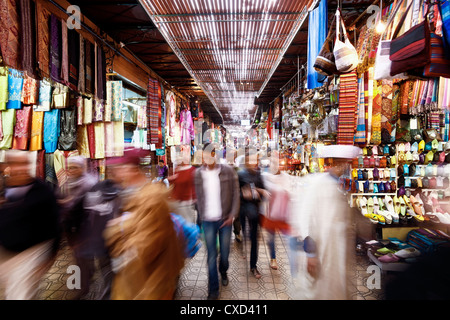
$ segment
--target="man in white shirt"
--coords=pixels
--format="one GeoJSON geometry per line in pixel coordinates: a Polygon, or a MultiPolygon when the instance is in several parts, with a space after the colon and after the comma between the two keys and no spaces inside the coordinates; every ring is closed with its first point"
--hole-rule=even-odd
{"type": "Polygon", "coordinates": [[[209,274],[208,299],[219,299],[219,291],[218,270],[222,278],[222,285],[226,286],[228,283],[227,271],[229,266],[228,258],[230,250],[231,235],[233,219],[239,211],[240,201],[239,186],[237,174],[233,168],[224,164],[218,164],[212,144],[205,144],[203,151],[203,166],[197,169],[195,176],[195,189],[197,197],[197,205],[199,216],[204,232],[208,258],[208,270],[209,274]],[[217,247],[216,243],[217,235],[219,236],[220,250],[220,256],[219,267],[217,267],[217,247]]]}

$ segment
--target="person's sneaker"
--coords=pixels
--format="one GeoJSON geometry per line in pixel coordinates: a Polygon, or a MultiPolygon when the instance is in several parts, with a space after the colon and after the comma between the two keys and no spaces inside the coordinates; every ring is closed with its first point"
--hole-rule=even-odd
{"type": "Polygon", "coordinates": [[[261,278],[261,274],[260,273],[257,269],[258,268],[255,268],[251,269],[251,272],[255,277],[257,279],[261,278]]]}
{"type": "Polygon", "coordinates": [[[279,269],[278,268],[277,264],[276,259],[271,259],[270,263],[270,267],[275,270],[279,269]]]}
{"type": "Polygon", "coordinates": [[[222,274],[222,284],[223,286],[227,286],[229,282],[227,275],[228,274],[222,274]]]}
{"type": "Polygon", "coordinates": [[[242,238],[240,234],[236,234],[238,235],[235,235],[235,240],[239,243],[243,242],[242,241],[242,238]]]}

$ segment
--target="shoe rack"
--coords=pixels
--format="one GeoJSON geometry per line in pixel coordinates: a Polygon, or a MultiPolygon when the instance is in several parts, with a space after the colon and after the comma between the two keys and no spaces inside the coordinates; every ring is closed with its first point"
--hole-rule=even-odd
{"type": "Polygon", "coordinates": [[[356,207],[356,199],[359,197],[371,197],[376,196],[383,197],[387,195],[392,197],[397,194],[398,180],[398,153],[396,149],[393,153],[394,144],[387,144],[379,146],[371,145],[367,145],[361,156],[357,160],[353,162],[350,177],[353,181],[354,184],[355,181],[353,173],[355,168],[358,175],[356,181],[357,185],[356,192],[349,192],[349,201],[350,207],[356,207]],[[385,184],[387,181],[391,185],[395,182],[395,188],[392,190],[380,192],[381,187],[380,186],[381,183],[385,184]],[[378,180],[374,174],[376,167],[378,171],[378,180]],[[389,152],[385,152],[385,146],[389,146],[388,147],[389,152]],[[374,147],[378,149],[376,154],[374,156],[374,147]],[[364,183],[368,184],[368,188],[364,189],[364,183]],[[389,171],[389,175],[387,178],[385,171],[389,171]],[[385,157],[386,165],[382,164],[385,157]],[[382,178],[380,176],[380,171],[383,171],[382,178]],[[363,174],[362,179],[361,179],[360,172],[363,174]]]}

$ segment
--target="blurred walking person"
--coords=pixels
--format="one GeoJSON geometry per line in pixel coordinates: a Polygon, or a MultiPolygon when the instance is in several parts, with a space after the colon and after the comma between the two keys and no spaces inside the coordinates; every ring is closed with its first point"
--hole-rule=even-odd
{"type": "Polygon", "coordinates": [[[240,204],[240,220],[243,234],[245,235],[247,219],[250,230],[250,240],[251,244],[250,257],[250,272],[258,279],[262,277],[257,267],[258,255],[258,234],[260,222],[260,205],[264,198],[268,198],[268,193],[265,188],[258,165],[258,156],[256,151],[248,150],[245,156],[245,167],[238,172],[241,199],[240,204]]]}
{"type": "Polygon", "coordinates": [[[229,266],[229,257],[231,236],[233,219],[239,211],[239,186],[237,174],[233,168],[224,164],[218,164],[215,155],[215,150],[212,144],[206,143],[203,149],[203,166],[197,169],[195,176],[195,190],[197,198],[197,206],[204,233],[207,250],[208,274],[208,300],[215,300],[219,298],[219,286],[218,271],[221,275],[222,281],[222,285],[228,285],[228,278],[227,273],[229,266]],[[217,236],[219,240],[220,254],[219,266],[217,266],[217,236]]]}
{"type": "Polygon", "coordinates": [[[40,281],[53,263],[59,247],[60,236],[58,224],[58,206],[53,190],[44,182],[32,177],[30,173],[31,164],[28,151],[11,150],[6,152],[6,169],[8,174],[5,180],[6,184],[0,210],[0,281],[5,289],[5,298],[9,300],[25,300],[36,299],[40,281]]]}
{"type": "Polygon", "coordinates": [[[269,236],[267,243],[270,253],[270,267],[275,270],[279,268],[276,259],[275,237],[277,233],[288,236],[290,232],[289,220],[291,207],[290,190],[290,177],[286,172],[281,172],[278,163],[278,152],[274,152],[269,171],[261,174],[264,185],[269,193],[269,197],[264,202],[265,210],[261,216],[261,226],[268,232],[269,236]]]}
{"type": "Polygon", "coordinates": [[[311,174],[306,178],[305,184],[302,188],[303,193],[297,196],[301,197],[300,201],[295,201],[300,204],[292,209],[291,230],[291,235],[298,239],[305,239],[303,245],[306,255],[303,265],[304,272],[298,272],[294,279],[295,287],[293,293],[293,299],[320,300],[340,300],[351,299],[353,286],[351,282],[353,278],[354,264],[355,232],[351,212],[346,198],[339,186],[339,179],[349,167],[353,158],[357,157],[360,151],[358,147],[343,145],[322,146],[318,153],[320,158],[325,158],[330,164],[330,168],[327,172],[311,174]]]}
{"type": "Polygon", "coordinates": [[[103,235],[112,260],[112,266],[115,273],[110,297],[115,300],[169,300],[174,298],[178,277],[184,265],[184,245],[177,236],[169,209],[169,191],[164,185],[157,183],[155,184],[148,180],[139,167],[141,157],[148,155],[145,151],[138,149],[125,150],[125,155],[110,162],[116,177],[121,184],[123,209],[120,217],[109,221],[103,235]]]}
{"type": "Polygon", "coordinates": [[[111,260],[103,237],[103,233],[106,227],[107,222],[118,217],[121,209],[120,187],[112,169],[107,165],[106,179],[95,184],[86,194],[83,201],[83,206],[84,214],[80,226],[77,248],[78,256],[78,261],[81,273],[81,287],[86,288],[86,292],[89,292],[89,287],[92,282],[92,278],[97,269],[96,264],[98,264],[101,280],[100,288],[98,290],[98,296],[94,299],[101,300],[109,300],[111,296],[111,287],[113,278],[113,274],[111,266],[111,260]]]}
{"type": "MultiPolygon", "coordinates": [[[[85,261],[83,257],[83,249],[82,244],[84,240],[81,231],[82,224],[86,219],[87,214],[83,204],[87,193],[97,182],[97,178],[87,173],[87,169],[86,158],[79,156],[68,157],[68,179],[60,196],[59,202],[61,206],[61,225],[68,244],[72,250],[75,260],[75,262],[80,269],[85,267],[85,261]]],[[[85,280],[86,272],[82,272],[81,290],[77,294],[75,299],[84,299],[89,292],[89,281],[85,280]]]]}
{"type": "Polygon", "coordinates": [[[172,186],[170,197],[174,212],[180,215],[188,222],[196,224],[197,222],[195,202],[196,202],[195,189],[194,181],[196,168],[189,164],[189,160],[182,156],[179,156],[177,160],[178,164],[175,174],[168,177],[169,185],[172,186]]]}

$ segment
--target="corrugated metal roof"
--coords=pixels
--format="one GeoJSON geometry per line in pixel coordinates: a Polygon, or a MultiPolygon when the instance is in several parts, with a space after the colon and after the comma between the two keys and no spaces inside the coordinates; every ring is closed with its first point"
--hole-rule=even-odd
{"type": "Polygon", "coordinates": [[[254,109],[254,99],[261,93],[305,19],[312,0],[287,0],[281,1],[271,0],[267,1],[261,0],[248,1],[238,0],[140,0],[141,3],[159,30],[183,64],[217,109],[231,115],[231,121],[237,121],[250,116],[249,111],[254,109]]]}

